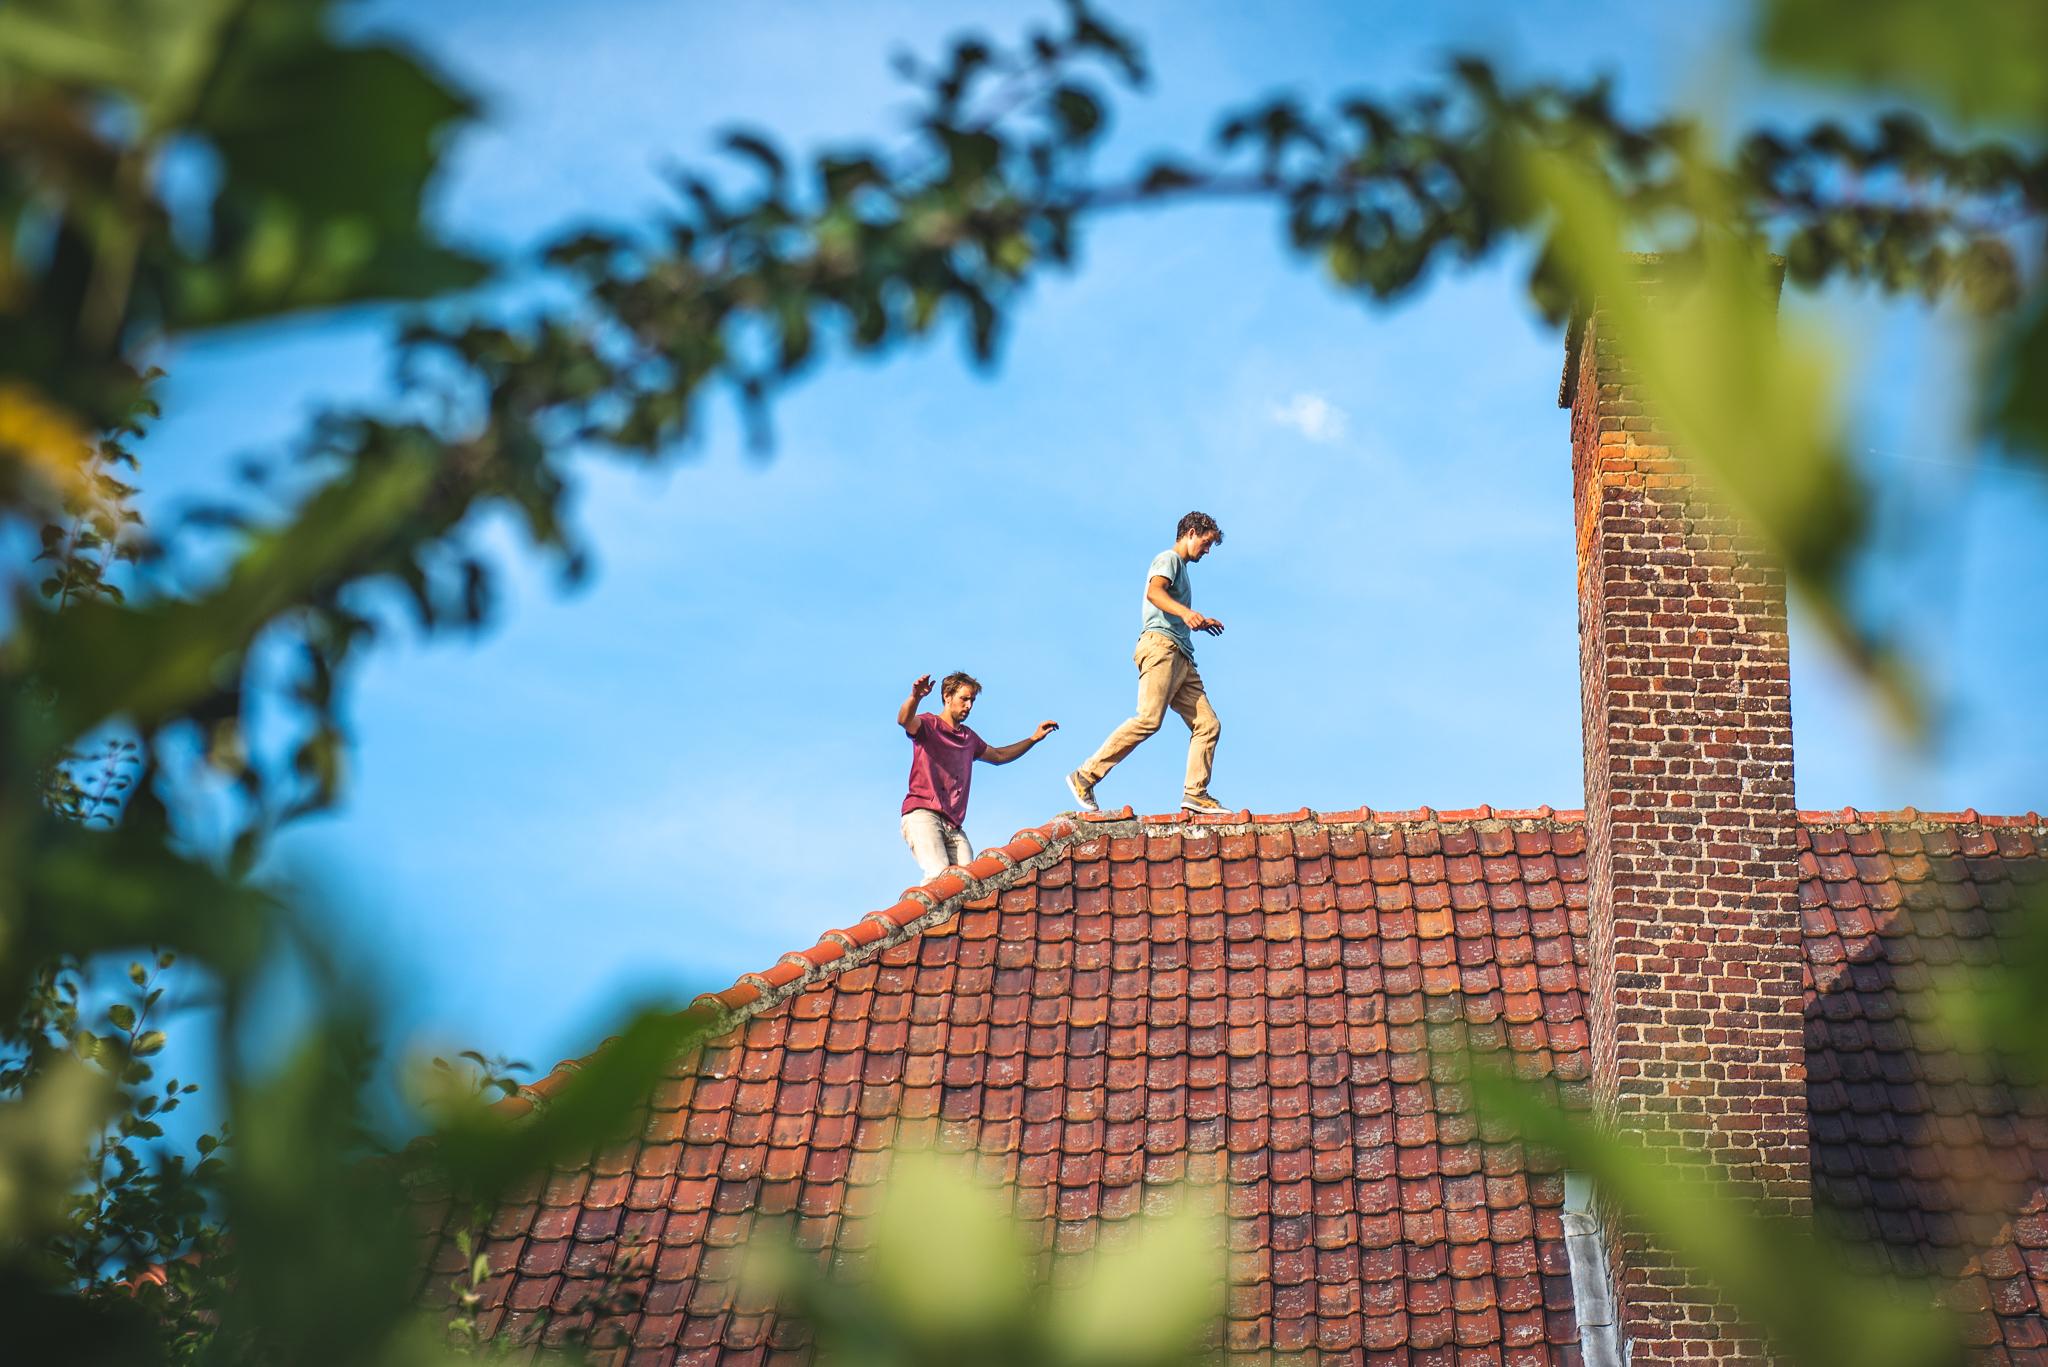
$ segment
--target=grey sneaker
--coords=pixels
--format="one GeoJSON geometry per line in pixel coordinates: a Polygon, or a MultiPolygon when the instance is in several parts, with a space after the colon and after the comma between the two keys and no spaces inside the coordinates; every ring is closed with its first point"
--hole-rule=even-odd
{"type": "Polygon", "coordinates": [[[1094,785],[1084,781],[1077,772],[1068,775],[1064,781],[1077,802],[1079,811],[1086,813],[1097,813],[1100,809],[1094,794],[1094,785]]]}
{"type": "Polygon", "coordinates": [[[1181,808],[1186,811],[1202,814],[1222,814],[1228,811],[1219,801],[1205,791],[1199,794],[1186,796],[1182,799],[1181,808]]]}

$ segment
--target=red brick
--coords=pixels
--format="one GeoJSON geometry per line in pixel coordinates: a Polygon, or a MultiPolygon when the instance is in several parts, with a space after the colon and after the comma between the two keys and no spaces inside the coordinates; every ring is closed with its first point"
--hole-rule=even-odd
{"type": "MultiPolygon", "coordinates": [[[[1713,501],[1653,429],[1602,307],[1577,327],[1569,374],[1579,571],[1588,843],[1592,870],[1590,945],[1594,1097],[1614,1125],[1644,1128],[1685,1096],[1717,1096],[1704,1111],[1716,1160],[1780,1214],[1803,1215],[1810,1202],[1797,898],[1799,824],[1794,804],[1783,577],[1763,563],[1738,519],[1713,501]],[[1719,1011],[1739,1014],[1743,1029],[1703,1041],[1697,1029],[1719,1011]],[[1782,1104],[1765,1114],[1740,1103],[1758,1085],[1782,1089],[1782,1104]],[[1748,756],[1717,758],[1688,738],[1699,733],[1748,756]],[[1760,965],[1768,981],[1748,985],[1760,965]]],[[[1714,1294],[1686,1272],[1650,1281],[1635,1275],[1636,1260],[1661,1257],[1630,1237],[1613,1245],[1625,1329],[1639,1344],[1659,1338],[1683,1361],[1762,1360],[1761,1346],[1743,1337],[1714,1294]]],[[[1632,285],[1650,299],[1679,289],[1651,259],[1632,285]]],[[[1539,1008],[1528,994],[1509,993],[1504,1006],[1509,1022],[1531,1022],[1539,1008]]],[[[1512,1312],[1534,1303],[1503,1283],[1501,1305],[1512,1312]]],[[[1577,1014],[1570,1000],[1541,1009],[1543,1016],[1577,1014]]]]}

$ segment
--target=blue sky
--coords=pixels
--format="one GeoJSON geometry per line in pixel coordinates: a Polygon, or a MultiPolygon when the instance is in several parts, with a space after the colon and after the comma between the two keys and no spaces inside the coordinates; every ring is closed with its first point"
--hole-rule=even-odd
{"type": "MultiPolygon", "coordinates": [[[[1562,339],[1526,307],[1514,258],[1453,276],[1391,310],[1341,299],[1283,249],[1270,211],[1221,206],[1118,217],[1089,228],[1077,272],[1041,280],[1013,320],[998,369],[974,370],[953,338],[885,361],[829,364],[776,407],[773,456],[751,456],[728,407],[658,474],[589,462],[575,518],[597,550],[595,577],[575,593],[497,534],[509,572],[494,626],[475,641],[392,639],[355,679],[353,782],[344,808],[288,835],[281,861],[320,887],[334,939],[389,989],[401,1046],[481,1047],[547,1064],[583,1049],[632,1001],[720,986],[893,899],[915,871],[895,829],[909,749],[891,716],[914,676],[966,667],[986,684],[974,725],[1000,744],[1051,716],[1064,729],[1014,766],[979,769],[968,834],[986,845],[1071,805],[1059,780],[1132,708],[1131,650],[1143,569],[1190,507],[1217,516],[1229,540],[1195,571],[1199,604],[1231,628],[1199,654],[1223,727],[1214,791],[1250,809],[1579,804],[1581,784],[1567,422],[1555,403],[1562,339]]],[[[662,202],[661,164],[708,159],[718,129],[751,124],[797,148],[892,131],[905,101],[887,58],[976,26],[1010,35],[1052,6],[902,3],[586,4],[445,0],[368,11],[484,96],[489,119],[459,143],[436,210],[455,236],[509,253],[579,220],[633,221],[662,202]]],[[[2048,639],[2032,586],[2048,580],[2048,480],[1970,461],[1957,408],[1970,342],[1944,315],[1844,292],[1786,307],[1839,333],[1853,382],[1856,443],[1880,480],[1884,567],[1869,589],[1909,637],[1941,709],[1932,744],[1906,746],[1824,651],[1796,630],[1794,699],[1803,806],[2047,807],[2048,726],[2039,707],[2048,639]]],[[[1428,82],[1452,49],[1482,49],[1521,73],[1616,75],[1627,108],[1712,105],[1734,115],[1811,107],[1758,81],[1740,60],[1741,8],[1578,4],[1229,4],[1150,0],[1111,11],[1144,42],[1156,77],[1149,94],[1118,101],[1109,161],[1205,142],[1218,110],[1277,90],[1398,92],[1428,82]]],[[[168,358],[167,418],[142,452],[153,513],[225,487],[234,457],[281,445],[321,403],[384,394],[390,317],[373,312],[238,332],[186,346],[168,358]]],[[[1164,811],[1177,800],[1183,732],[1172,722],[1103,786],[1105,803],[1164,811]]]]}

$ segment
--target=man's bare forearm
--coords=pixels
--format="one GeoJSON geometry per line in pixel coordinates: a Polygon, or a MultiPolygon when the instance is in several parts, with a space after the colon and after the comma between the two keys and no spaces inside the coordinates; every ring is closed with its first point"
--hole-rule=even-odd
{"type": "Polygon", "coordinates": [[[1191,609],[1174,599],[1167,590],[1163,579],[1155,577],[1148,582],[1146,597],[1148,602],[1162,611],[1183,621],[1189,621],[1194,615],[1191,609]]]}
{"type": "Polygon", "coordinates": [[[1037,737],[1027,737],[1019,741],[1007,745],[991,747],[985,752],[983,758],[988,762],[996,764],[1006,764],[1022,756],[1034,747],[1038,742],[1037,737]]]}
{"type": "Polygon", "coordinates": [[[927,674],[921,676],[913,682],[908,696],[899,708],[897,723],[908,735],[915,736],[919,725],[917,708],[921,701],[931,693],[933,688],[931,676],[927,674]]]}
{"type": "Polygon", "coordinates": [[[1039,725],[1030,736],[1008,745],[988,747],[980,757],[985,763],[1006,764],[1028,752],[1052,732],[1058,729],[1058,722],[1047,720],[1039,725]]]}
{"type": "Polygon", "coordinates": [[[1174,599],[1167,590],[1167,580],[1160,576],[1153,576],[1147,583],[1146,600],[1163,612],[1178,618],[1190,628],[1214,635],[1222,633],[1223,627],[1219,621],[1198,612],[1174,599]]]}

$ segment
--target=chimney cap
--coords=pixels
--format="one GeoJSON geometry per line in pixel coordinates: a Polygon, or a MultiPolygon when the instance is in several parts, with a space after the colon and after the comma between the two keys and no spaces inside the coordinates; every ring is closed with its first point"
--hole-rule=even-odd
{"type": "MultiPolygon", "coordinates": [[[[1578,376],[1579,354],[1585,328],[1593,311],[1593,301],[1579,296],[1574,301],[1568,317],[1565,336],[1565,357],[1558,395],[1558,408],[1571,409],[1578,376]]],[[[1683,255],[1653,252],[1628,252],[1623,258],[1633,270],[1638,284],[1655,280],[1662,265],[1668,261],[1683,261],[1683,255]]],[[[1770,289],[1774,300],[1782,287],[1786,266],[1786,259],[1776,252],[1767,254],[1770,289]]]]}
{"type": "MultiPolygon", "coordinates": [[[[1565,338],[1565,360],[1558,393],[1558,408],[1571,409],[1578,375],[1578,361],[1581,341],[1592,311],[1592,301],[1580,295],[1575,297],[1568,317],[1565,338]]],[[[1638,281],[1652,274],[1657,265],[1664,260],[1664,254],[1649,252],[1624,253],[1624,260],[1634,267],[1638,281]]]]}

